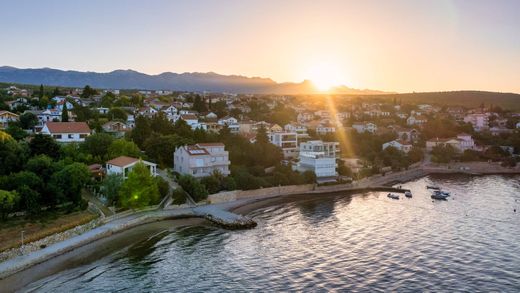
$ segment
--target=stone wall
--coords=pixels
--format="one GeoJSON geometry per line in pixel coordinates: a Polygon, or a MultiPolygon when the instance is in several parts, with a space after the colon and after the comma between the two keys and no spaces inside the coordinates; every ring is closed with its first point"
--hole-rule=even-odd
{"type": "Polygon", "coordinates": [[[275,187],[265,188],[250,190],[239,190],[223,192],[218,193],[209,195],[208,199],[210,203],[218,203],[231,201],[239,199],[258,198],[270,197],[274,196],[296,194],[303,193],[314,190],[314,184],[307,184],[305,185],[292,185],[275,187]]]}

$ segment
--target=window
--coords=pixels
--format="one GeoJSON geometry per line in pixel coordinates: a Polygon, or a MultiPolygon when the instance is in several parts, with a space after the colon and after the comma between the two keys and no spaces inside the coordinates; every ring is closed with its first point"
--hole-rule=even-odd
{"type": "Polygon", "coordinates": [[[71,139],[75,138],[74,137],[73,134],[68,134],[68,138],[71,139]]]}
{"type": "Polygon", "coordinates": [[[56,134],[58,135],[53,135],[53,138],[56,139],[61,139],[62,137],[62,135],[60,134],[56,134]]]}
{"type": "Polygon", "coordinates": [[[85,138],[89,135],[86,134],[80,134],[80,138],[85,138]]]}

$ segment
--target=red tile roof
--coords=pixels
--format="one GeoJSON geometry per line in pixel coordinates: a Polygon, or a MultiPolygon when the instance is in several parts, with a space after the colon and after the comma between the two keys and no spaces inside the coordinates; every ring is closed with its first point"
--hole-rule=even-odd
{"type": "Polygon", "coordinates": [[[89,127],[86,122],[47,122],[46,125],[50,132],[51,133],[91,133],[91,129],[89,127]]]}
{"type": "Polygon", "coordinates": [[[108,161],[107,160],[107,164],[110,164],[115,166],[124,167],[136,162],[140,160],[139,159],[131,157],[123,156],[121,156],[108,161]]]}

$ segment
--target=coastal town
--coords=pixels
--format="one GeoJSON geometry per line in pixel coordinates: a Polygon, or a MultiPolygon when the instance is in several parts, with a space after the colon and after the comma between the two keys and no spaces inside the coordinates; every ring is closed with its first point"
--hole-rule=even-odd
{"type": "MultiPolygon", "coordinates": [[[[309,195],[339,192],[390,191],[406,192],[391,185],[431,174],[461,172],[471,174],[519,173],[520,131],[520,112],[482,103],[475,107],[404,101],[396,97],[246,95],[224,93],[94,89],[87,85],[83,88],[7,85],[0,91],[0,159],[3,167],[0,172],[1,215],[3,220],[0,259],[5,260],[42,249],[65,240],[92,231],[89,242],[106,232],[115,233],[146,222],[179,217],[201,217],[225,227],[253,227],[257,224],[248,218],[228,212],[247,200],[305,194],[309,195]]],[[[30,266],[36,259],[30,258],[16,266],[30,266]]]]}

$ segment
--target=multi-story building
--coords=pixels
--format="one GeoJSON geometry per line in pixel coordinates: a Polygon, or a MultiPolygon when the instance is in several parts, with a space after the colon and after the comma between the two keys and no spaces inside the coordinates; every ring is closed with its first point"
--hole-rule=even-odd
{"type": "Polygon", "coordinates": [[[225,149],[225,145],[222,143],[200,143],[193,145],[188,145],[177,148],[174,153],[174,171],[175,171],[181,174],[188,174],[198,178],[210,176],[215,172],[218,172],[224,176],[230,175],[229,167],[230,163],[229,158],[229,154],[225,149]]]}
{"type": "Polygon", "coordinates": [[[478,149],[474,142],[473,138],[468,134],[462,133],[456,136],[458,137],[446,138],[437,138],[426,141],[426,147],[427,151],[432,151],[433,148],[437,146],[442,146],[451,145],[455,150],[459,152],[463,152],[466,150],[478,150],[478,149]]]}
{"type": "Polygon", "coordinates": [[[371,122],[355,122],[357,123],[353,123],[352,128],[356,130],[359,133],[364,133],[366,132],[371,133],[375,133],[377,130],[377,125],[371,122]]]}
{"type": "Polygon", "coordinates": [[[413,148],[412,144],[408,141],[400,140],[393,140],[382,145],[382,149],[384,150],[389,147],[393,147],[402,152],[407,153],[413,148]]]}
{"type": "Polygon", "coordinates": [[[469,114],[464,117],[464,122],[472,124],[474,130],[478,132],[489,128],[489,117],[485,114],[478,113],[474,114],[469,114]]]}
{"type": "Polygon", "coordinates": [[[305,142],[300,144],[299,160],[294,169],[301,172],[308,171],[313,171],[316,175],[318,182],[322,181],[335,180],[337,175],[336,169],[337,167],[336,158],[338,157],[339,149],[339,142],[325,142],[318,140],[316,140],[305,142]]]}
{"type": "Polygon", "coordinates": [[[297,133],[293,132],[269,132],[268,136],[271,143],[281,148],[282,149],[284,158],[288,159],[289,158],[295,158],[298,153],[298,144],[297,133]]]}

